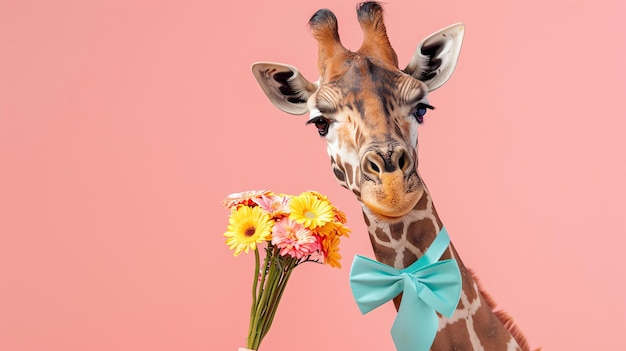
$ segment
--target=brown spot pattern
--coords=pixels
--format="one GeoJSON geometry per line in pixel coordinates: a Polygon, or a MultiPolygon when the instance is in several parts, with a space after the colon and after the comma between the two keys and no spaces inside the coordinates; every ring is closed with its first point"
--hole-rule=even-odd
{"type": "Polygon", "coordinates": [[[403,253],[403,266],[406,267],[410,266],[413,263],[417,261],[418,257],[412,252],[407,248],[406,247],[403,253]]]}
{"type": "Polygon", "coordinates": [[[451,350],[460,351],[473,350],[469,341],[469,334],[467,328],[467,321],[464,319],[460,319],[454,323],[446,326],[443,330],[436,335],[432,348],[432,350],[451,350]]]}
{"type": "Polygon", "coordinates": [[[389,236],[390,235],[380,228],[376,228],[375,233],[377,239],[383,242],[391,242],[391,241],[389,236]]]}
{"type": "Polygon", "coordinates": [[[436,229],[432,221],[428,218],[424,218],[424,219],[413,222],[409,224],[407,231],[407,241],[412,243],[423,251],[427,249],[436,236],[436,229]]]}
{"type": "MultiPolygon", "coordinates": [[[[377,260],[382,263],[392,266],[396,256],[396,251],[391,248],[385,246],[372,244],[374,254],[377,260]]],[[[373,243],[376,241],[372,238],[371,241],[373,243]]]]}
{"type": "Polygon", "coordinates": [[[404,223],[402,222],[397,222],[399,223],[394,223],[389,225],[390,233],[391,237],[395,240],[399,240],[402,238],[404,230],[404,223]]]}

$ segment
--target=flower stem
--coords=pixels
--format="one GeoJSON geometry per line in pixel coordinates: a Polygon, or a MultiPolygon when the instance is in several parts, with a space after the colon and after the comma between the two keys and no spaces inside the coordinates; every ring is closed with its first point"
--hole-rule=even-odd
{"type": "Polygon", "coordinates": [[[273,294],[271,303],[268,309],[269,315],[262,327],[263,328],[261,332],[264,336],[268,333],[270,328],[272,324],[278,308],[281,299],[293,269],[296,265],[298,259],[290,258],[285,259],[286,266],[281,270],[280,278],[277,284],[277,289],[273,294]]]}
{"type": "MultiPolygon", "coordinates": [[[[255,288],[253,294],[255,295],[253,298],[251,310],[250,324],[247,341],[247,348],[254,350],[257,350],[260,343],[258,332],[258,325],[261,321],[262,311],[266,297],[266,291],[265,287],[267,274],[270,270],[268,266],[269,261],[272,255],[270,254],[268,249],[264,260],[260,283],[255,288]]],[[[255,274],[255,283],[258,279],[258,272],[260,267],[257,267],[255,274]]],[[[258,251],[255,251],[258,257],[258,251]]],[[[255,263],[257,261],[255,256],[255,263]]]]}
{"type": "Polygon", "coordinates": [[[261,281],[261,285],[258,292],[258,298],[254,307],[254,314],[252,317],[251,327],[249,333],[249,337],[247,343],[249,349],[257,350],[261,342],[265,335],[262,331],[267,318],[268,306],[268,302],[271,298],[276,284],[278,270],[277,268],[278,264],[277,249],[270,245],[267,250],[264,265],[265,270],[262,275],[261,281]]]}
{"type": "Polygon", "coordinates": [[[260,262],[258,249],[254,250],[255,254],[255,268],[253,277],[252,298],[252,302],[251,306],[250,317],[249,332],[247,342],[252,339],[251,331],[253,330],[254,318],[257,302],[257,294],[258,294],[257,290],[259,279],[259,274],[260,262]]]}
{"type": "Polygon", "coordinates": [[[285,289],[294,268],[300,263],[300,259],[287,256],[281,256],[278,248],[270,244],[266,251],[266,255],[261,275],[260,282],[258,277],[259,265],[259,254],[255,251],[256,274],[253,284],[253,296],[250,317],[250,323],[247,344],[247,348],[257,351],[262,341],[269,331],[272,324],[285,289]]]}

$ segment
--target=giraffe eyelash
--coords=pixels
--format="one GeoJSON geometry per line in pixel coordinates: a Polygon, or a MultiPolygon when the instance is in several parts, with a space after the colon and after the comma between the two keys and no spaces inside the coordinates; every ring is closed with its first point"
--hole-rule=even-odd
{"type": "Polygon", "coordinates": [[[435,108],[434,106],[424,103],[418,103],[418,107],[422,107],[432,110],[436,109],[435,108]]]}
{"type": "Polygon", "coordinates": [[[313,124],[315,125],[317,129],[320,136],[326,136],[330,124],[330,120],[320,115],[320,116],[315,117],[310,119],[306,122],[306,125],[313,124]]]}

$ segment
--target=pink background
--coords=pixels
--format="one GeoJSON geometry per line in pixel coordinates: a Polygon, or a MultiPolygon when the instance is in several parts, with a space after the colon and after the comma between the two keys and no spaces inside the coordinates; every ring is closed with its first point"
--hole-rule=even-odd
{"type": "MultiPolygon", "coordinates": [[[[373,256],[357,202],[332,177],[323,142],[301,119],[279,112],[266,99],[248,69],[254,61],[277,61],[297,65],[310,80],[316,80],[316,44],[305,23],[316,9],[329,6],[339,17],[341,37],[348,48],[357,49],[361,39],[352,1],[0,1],[0,350],[234,350],[245,343],[253,259],[251,254],[235,258],[223,243],[228,214],[220,201],[231,192],[263,188],[295,194],[308,189],[319,190],[347,213],[354,236],[342,243],[344,269],[305,264],[295,273],[263,350],[393,350],[389,331],[395,312],[390,304],[362,317],[350,295],[347,277],[353,254],[373,256]]],[[[388,1],[385,6],[389,34],[403,67],[422,37],[446,25],[462,20],[468,28],[456,74],[429,99],[438,109],[430,113],[420,131],[420,169],[434,197],[438,210],[466,264],[474,269],[497,302],[514,317],[533,345],[548,350],[625,349],[626,313],[624,248],[626,179],[624,1],[413,1],[388,1]]]]}

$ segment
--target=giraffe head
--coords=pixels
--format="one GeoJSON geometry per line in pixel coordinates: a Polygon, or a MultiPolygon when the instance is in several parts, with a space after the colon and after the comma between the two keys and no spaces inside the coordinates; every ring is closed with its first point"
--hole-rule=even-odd
{"type": "Polygon", "coordinates": [[[363,43],[357,51],[349,51],[340,42],[336,17],[331,11],[324,9],[317,11],[308,22],[318,45],[318,65],[320,77],[317,82],[308,81],[294,66],[275,63],[255,63],[252,67],[253,74],[272,103],[282,111],[296,115],[310,113],[307,123],[315,126],[317,131],[326,141],[334,175],[340,184],[354,193],[362,204],[375,214],[383,218],[401,217],[413,209],[426,190],[417,172],[417,127],[428,109],[432,109],[427,100],[428,93],[443,85],[453,73],[460,50],[464,29],[463,24],[456,24],[443,29],[423,39],[405,69],[399,69],[397,57],[387,37],[381,6],[374,1],[357,5],[357,17],[364,34],[363,43]]]}

